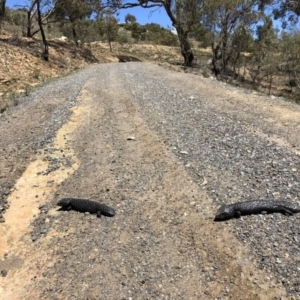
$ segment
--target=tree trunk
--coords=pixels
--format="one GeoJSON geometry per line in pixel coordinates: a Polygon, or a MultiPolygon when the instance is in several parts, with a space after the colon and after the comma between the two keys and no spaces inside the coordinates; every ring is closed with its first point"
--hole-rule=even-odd
{"type": "Polygon", "coordinates": [[[26,37],[30,37],[31,38],[33,36],[31,32],[32,25],[32,21],[34,14],[35,16],[36,11],[33,12],[34,8],[37,3],[37,0],[33,1],[32,1],[31,5],[28,9],[27,16],[27,32],[26,37]]]}
{"type": "Polygon", "coordinates": [[[226,38],[225,36],[222,40],[222,47],[221,52],[222,56],[221,60],[222,64],[221,69],[221,76],[224,77],[222,76],[226,73],[227,61],[227,43],[226,38]]]}
{"type": "Polygon", "coordinates": [[[5,16],[5,8],[6,0],[0,0],[0,30],[1,28],[1,27],[3,20],[5,16]]]}
{"type": "Polygon", "coordinates": [[[191,66],[194,59],[194,57],[190,44],[188,40],[188,32],[183,30],[183,28],[177,25],[177,27],[175,24],[175,27],[177,31],[180,43],[181,53],[184,58],[184,62],[185,66],[189,67],[191,66]]]}
{"type": "Polygon", "coordinates": [[[76,30],[75,31],[75,26],[74,22],[71,21],[72,27],[72,32],[74,40],[76,46],[78,46],[78,42],[76,30]]]}
{"type": "Polygon", "coordinates": [[[31,36],[30,34],[30,38],[31,38],[40,31],[40,28],[36,29],[34,32],[30,32],[31,36]]]}
{"type": "Polygon", "coordinates": [[[37,5],[38,21],[39,27],[41,32],[42,38],[44,45],[44,49],[43,56],[44,60],[48,61],[49,55],[48,46],[48,42],[47,42],[43,27],[42,22],[40,7],[40,0],[37,0],[37,5]]]}
{"type": "Polygon", "coordinates": [[[173,13],[171,7],[171,1],[169,0],[164,2],[164,7],[169,17],[172,22],[172,24],[176,29],[178,34],[179,42],[180,40],[181,54],[182,54],[184,58],[184,63],[186,67],[191,66],[193,59],[194,61],[194,56],[188,40],[188,31],[185,31],[180,24],[180,23],[173,13]]]}
{"type": "Polygon", "coordinates": [[[269,97],[271,93],[272,84],[273,80],[273,74],[270,74],[269,85],[268,92],[269,97]]]}
{"type": "Polygon", "coordinates": [[[29,37],[31,37],[31,11],[28,11],[27,14],[27,32],[26,36],[29,37]]]}
{"type": "Polygon", "coordinates": [[[110,52],[112,52],[111,38],[110,30],[108,30],[107,33],[108,41],[110,49],[110,52]]]}
{"type": "Polygon", "coordinates": [[[213,41],[212,46],[212,52],[213,56],[212,60],[213,72],[217,78],[220,73],[220,68],[218,64],[218,62],[220,58],[220,46],[219,44],[215,45],[213,41]]]}

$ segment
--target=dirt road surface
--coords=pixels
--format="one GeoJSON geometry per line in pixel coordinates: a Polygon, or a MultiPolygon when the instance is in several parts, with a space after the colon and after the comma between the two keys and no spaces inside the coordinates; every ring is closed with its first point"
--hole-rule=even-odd
{"type": "Polygon", "coordinates": [[[0,117],[1,208],[4,212],[0,230],[0,292],[2,300],[15,299],[300,299],[299,288],[299,216],[286,217],[280,214],[251,216],[220,223],[212,222],[220,204],[255,199],[269,200],[280,199],[296,203],[300,202],[299,191],[300,108],[293,104],[237,89],[212,80],[166,70],[149,63],[96,65],[43,87],[21,101],[20,105],[8,111],[0,117]],[[112,218],[103,217],[71,211],[59,211],[56,202],[64,197],[86,198],[104,203],[116,209],[116,216],[112,218]]]}

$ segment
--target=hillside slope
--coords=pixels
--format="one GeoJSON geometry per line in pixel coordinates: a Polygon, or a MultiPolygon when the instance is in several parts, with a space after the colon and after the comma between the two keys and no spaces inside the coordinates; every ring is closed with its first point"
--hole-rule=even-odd
{"type": "Polygon", "coordinates": [[[122,61],[121,57],[127,61],[137,60],[142,61],[153,61],[164,64],[173,69],[180,71],[180,67],[172,66],[167,62],[181,60],[180,54],[177,48],[164,46],[129,44],[125,44],[113,43],[113,52],[110,52],[108,44],[100,42],[94,42],[83,47],[75,47],[71,41],[53,40],[49,40],[49,48],[50,58],[48,62],[44,61],[41,57],[43,46],[40,39],[32,39],[2,34],[0,37],[0,61],[1,65],[0,72],[0,111],[4,111],[7,107],[18,104],[17,98],[21,95],[27,94],[35,87],[55,78],[63,76],[94,63],[106,63],[122,61]]]}

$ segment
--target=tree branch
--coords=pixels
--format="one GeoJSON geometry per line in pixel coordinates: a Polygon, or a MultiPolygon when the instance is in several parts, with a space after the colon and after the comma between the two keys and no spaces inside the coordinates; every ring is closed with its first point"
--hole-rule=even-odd
{"type": "Polygon", "coordinates": [[[169,0],[163,1],[165,0],[149,0],[151,1],[145,0],[138,0],[138,3],[125,3],[119,6],[118,5],[118,9],[124,9],[136,7],[140,6],[141,7],[146,8],[159,7],[163,7],[166,1],[167,3],[168,1],[169,0]]]}

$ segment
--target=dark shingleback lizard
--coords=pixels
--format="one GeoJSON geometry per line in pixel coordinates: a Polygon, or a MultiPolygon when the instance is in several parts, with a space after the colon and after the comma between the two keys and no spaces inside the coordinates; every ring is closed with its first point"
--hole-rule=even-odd
{"type": "Polygon", "coordinates": [[[68,210],[72,209],[77,211],[82,212],[96,213],[99,218],[102,215],[110,217],[113,217],[115,214],[115,210],[110,207],[104,204],[103,204],[93,201],[85,199],[64,198],[57,203],[57,205],[62,207],[64,209],[68,210]]]}
{"type": "Polygon", "coordinates": [[[262,201],[256,200],[258,201],[252,201],[240,202],[232,204],[222,205],[219,209],[215,217],[214,221],[223,221],[228,220],[232,218],[239,218],[240,216],[247,215],[265,213],[273,213],[277,212],[288,215],[294,215],[292,214],[300,212],[300,207],[294,204],[289,203],[284,201],[262,201]]]}

